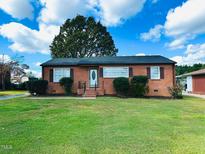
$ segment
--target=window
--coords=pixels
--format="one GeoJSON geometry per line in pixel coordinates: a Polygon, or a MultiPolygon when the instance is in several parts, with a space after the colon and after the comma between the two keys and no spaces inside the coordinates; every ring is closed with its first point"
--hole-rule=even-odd
{"type": "Polygon", "coordinates": [[[108,78],[124,77],[129,77],[129,68],[127,67],[107,67],[103,68],[103,77],[108,78]]]}
{"type": "Polygon", "coordinates": [[[53,76],[54,82],[59,82],[60,79],[64,77],[70,77],[70,68],[54,68],[53,76]]]}
{"type": "Polygon", "coordinates": [[[160,79],[160,67],[158,66],[152,66],[151,69],[151,79],[160,79]]]}

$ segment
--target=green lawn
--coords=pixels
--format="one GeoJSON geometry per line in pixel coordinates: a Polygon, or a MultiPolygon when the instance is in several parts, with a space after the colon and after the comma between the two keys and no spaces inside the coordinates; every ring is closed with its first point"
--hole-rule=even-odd
{"type": "Polygon", "coordinates": [[[0,91],[0,96],[5,96],[12,95],[23,94],[27,92],[23,90],[7,90],[5,91],[0,91]]]}
{"type": "Polygon", "coordinates": [[[55,154],[60,153],[83,153],[90,154],[100,153],[104,154],[125,153],[161,153],[165,154],[174,153],[183,153],[187,154],[192,153],[205,153],[205,100],[190,97],[186,97],[182,100],[144,99],[123,99],[108,97],[100,97],[95,100],[31,100],[22,98],[0,101],[0,153],[23,153],[27,154],[32,153],[51,153],[55,154]]]}

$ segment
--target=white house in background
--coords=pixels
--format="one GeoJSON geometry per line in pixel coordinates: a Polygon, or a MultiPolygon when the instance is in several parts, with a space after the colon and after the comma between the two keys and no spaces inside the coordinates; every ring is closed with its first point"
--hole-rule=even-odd
{"type": "Polygon", "coordinates": [[[21,79],[21,83],[23,83],[29,81],[29,77],[27,76],[22,76],[21,79]]]}
{"type": "Polygon", "coordinates": [[[18,84],[23,83],[27,81],[29,81],[29,79],[28,75],[25,74],[21,76],[15,76],[11,74],[11,83],[18,84]]]}
{"type": "Polygon", "coordinates": [[[196,71],[185,74],[178,76],[177,77],[178,81],[180,79],[185,87],[186,87],[186,92],[190,93],[199,94],[205,94],[205,69],[201,69],[201,70],[196,71]]]}

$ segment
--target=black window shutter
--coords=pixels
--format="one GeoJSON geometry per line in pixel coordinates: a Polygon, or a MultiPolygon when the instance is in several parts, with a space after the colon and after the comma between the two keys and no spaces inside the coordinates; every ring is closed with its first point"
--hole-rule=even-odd
{"type": "Polygon", "coordinates": [[[164,68],[162,67],[160,67],[160,79],[164,79],[164,68]]]}
{"type": "Polygon", "coordinates": [[[52,82],[53,82],[53,69],[50,69],[49,74],[49,81],[52,82]]]}
{"type": "Polygon", "coordinates": [[[131,67],[129,67],[129,77],[132,77],[133,75],[133,68],[131,67]]]}
{"type": "Polygon", "coordinates": [[[102,77],[103,77],[103,68],[100,68],[99,72],[99,76],[102,77]]]}
{"type": "Polygon", "coordinates": [[[150,67],[147,67],[147,76],[149,80],[150,78],[150,67]]]}
{"type": "Polygon", "coordinates": [[[71,67],[70,72],[70,76],[74,81],[74,71],[71,67]]]}

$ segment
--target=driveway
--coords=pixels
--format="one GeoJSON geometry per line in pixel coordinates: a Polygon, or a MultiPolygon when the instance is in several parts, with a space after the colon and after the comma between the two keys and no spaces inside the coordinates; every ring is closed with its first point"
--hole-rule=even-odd
{"type": "Polygon", "coordinates": [[[27,93],[25,94],[20,94],[12,95],[4,96],[0,96],[0,100],[5,100],[15,98],[29,96],[29,94],[27,93]]]}
{"type": "Polygon", "coordinates": [[[205,95],[195,94],[187,93],[183,93],[183,95],[187,96],[191,96],[205,99],[205,95]]]}

